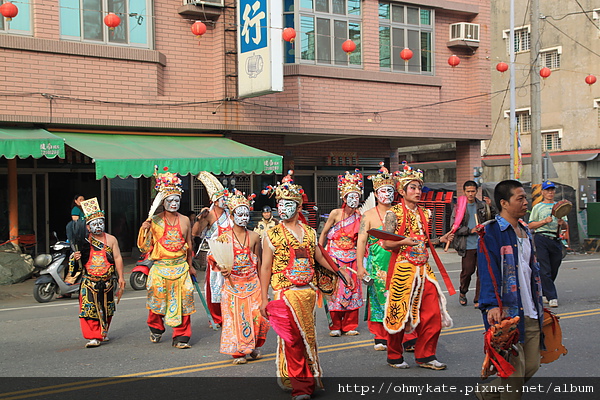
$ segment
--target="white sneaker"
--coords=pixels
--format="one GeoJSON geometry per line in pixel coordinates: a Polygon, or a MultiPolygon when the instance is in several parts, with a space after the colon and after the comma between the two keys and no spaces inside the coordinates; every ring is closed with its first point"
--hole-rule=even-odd
{"type": "Polygon", "coordinates": [[[447,368],[447,365],[444,363],[442,363],[437,360],[433,360],[428,362],[418,364],[419,366],[420,367],[435,370],[443,370],[447,368]]]}
{"type": "Polygon", "coordinates": [[[97,347],[101,345],[101,342],[97,339],[92,339],[86,343],[85,347],[88,348],[97,347]]]}
{"type": "Polygon", "coordinates": [[[359,332],[355,330],[351,330],[343,334],[349,336],[353,336],[360,335],[360,332],[359,332]]]}
{"type": "Polygon", "coordinates": [[[548,305],[549,303],[549,306],[554,308],[557,307],[558,307],[558,303],[557,299],[551,299],[553,300],[549,300],[548,305]]]}
{"type": "Polygon", "coordinates": [[[394,364],[388,363],[388,365],[394,368],[399,369],[406,369],[410,368],[409,364],[405,361],[401,362],[403,363],[398,364],[394,364]]]}
{"type": "Polygon", "coordinates": [[[378,343],[374,345],[374,349],[377,351],[385,351],[387,350],[387,346],[386,345],[381,343],[378,343]]]}
{"type": "Polygon", "coordinates": [[[341,335],[341,331],[339,330],[332,330],[329,332],[329,336],[332,337],[340,337],[341,335]]]}

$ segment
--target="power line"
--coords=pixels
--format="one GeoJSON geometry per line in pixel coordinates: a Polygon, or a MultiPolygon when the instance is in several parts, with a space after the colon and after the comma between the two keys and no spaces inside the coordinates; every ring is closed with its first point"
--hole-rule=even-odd
{"type": "Polygon", "coordinates": [[[544,20],[549,24],[568,38],[580,46],[584,48],[593,54],[599,57],[600,57],[600,54],[597,53],[588,47],[584,45],[566,33],[550,21],[546,19],[544,20]]]}

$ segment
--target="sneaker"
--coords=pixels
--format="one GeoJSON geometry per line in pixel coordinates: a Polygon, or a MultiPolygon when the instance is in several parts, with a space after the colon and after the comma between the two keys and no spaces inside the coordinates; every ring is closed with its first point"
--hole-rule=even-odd
{"type": "Polygon", "coordinates": [[[549,303],[549,307],[554,307],[552,308],[558,307],[558,303],[557,299],[551,299],[550,301],[549,299],[548,305],[549,303]]]}
{"type": "Polygon", "coordinates": [[[406,369],[410,368],[409,364],[405,361],[401,362],[403,363],[396,364],[388,363],[388,365],[394,368],[399,369],[406,369]]]}
{"type": "Polygon", "coordinates": [[[259,349],[255,349],[250,353],[250,358],[251,356],[252,360],[257,360],[262,358],[262,356],[259,349]]]}
{"type": "Polygon", "coordinates": [[[341,335],[341,331],[339,330],[332,330],[329,332],[329,336],[332,337],[340,337],[341,335]]]}
{"type": "Polygon", "coordinates": [[[546,296],[542,296],[542,299],[544,304],[548,304],[549,302],[546,296]]]}
{"type": "Polygon", "coordinates": [[[246,364],[247,362],[246,358],[245,357],[241,357],[239,358],[235,358],[232,363],[232,364],[237,365],[246,364]]]}
{"type": "Polygon", "coordinates": [[[174,343],[173,346],[174,347],[178,349],[188,349],[192,347],[189,343],[183,342],[176,342],[178,343],[174,343]]]}
{"type": "Polygon", "coordinates": [[[426,368],[434,370],[443,370],[447,368],[447,365],[444,363],[442,363],[437,360],[433,360],[425,363],[418,363],[419,367],[426,368]]]}
{"type": "Polygon", "coordinates": [[[101,341],[97,339],[92,339],[86,343],[85,347],[88,348],[97,347],[101,345],[101,341]]]}
{"type": "Polygon", "coordinates": [[[359,334],[361,333],[355,330],[351,330],[349,331],[344,333],[344,335],[351,336],[361,335],[359,334]]]}
{"type": "Polygon", "coordinates": [[[161,341],[162,335],[163,334],[151,333],[150,334],[150,339],[152,343],[159,343],[161,341]]]}
{"type": "Polygon", "coordinates": [[[381,343],[378,343],[374,345],[374,350],[379,351],[385,351],[387,350],[387,346],[386,345],[381,343]]]}

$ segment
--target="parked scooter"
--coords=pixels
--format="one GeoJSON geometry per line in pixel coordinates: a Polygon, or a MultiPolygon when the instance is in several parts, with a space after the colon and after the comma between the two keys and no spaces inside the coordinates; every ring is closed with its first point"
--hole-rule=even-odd
{"type": "Polygon", "coordinates": [[[51,254],[40,254],[34,260],[34,266],[39,269],[40,276],[36,280],[33,293],[35,300],[41,303],[49,302],[53,299],[55,294],[65,295],[79,292],[80,287],[79,283],[68,285],[63,279],[64,269],[68,267],[68,259],[71,252],[71,245],[65,241],[59,241],[54,231],[57,242],[50,247],[55,251],[51,254]]]}
{"type": "Polygon", "coordinates": [[[146,289],[147,278],[151,267],[154,261],[149,258],[150,252],[147,252],[140,255],[140,257],[136,263],[136,266],[134,267],[130,276],[130,283],[131,287],[135,290],[142,290],[146,289]]]}

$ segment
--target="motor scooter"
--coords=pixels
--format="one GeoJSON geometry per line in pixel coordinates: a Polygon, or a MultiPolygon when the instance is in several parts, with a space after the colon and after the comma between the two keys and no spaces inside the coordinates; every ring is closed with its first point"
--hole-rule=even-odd
{"type": "Polygon", "coordinates": [[[146,289],[147,278],[151,267],[154,261],[149,258],[150,252],[147,252],[140,255],[140,257],[136,263],[136,266],[132,270],[130,277],[130,283],[131,287],[135,290],[142,290],[146,289]]]}
{"type": "Polygon", "coordinates": [[[68,268],[68,258],[72,251],[70,243],[58,240],[55,232],[53,233],[57,241],[51,247],[53,254],[39,254],[34,260],[34,266],[39,269],[40,276],[36,279],[33,294],[36,301],[43,303],[51,301],[55,294],[65,295],[79,292],[80,287],[80,283],[68,284],[63,280],[64,268],[68,268]]]}

